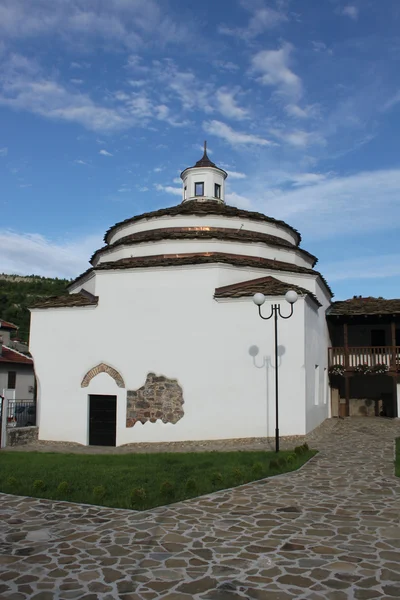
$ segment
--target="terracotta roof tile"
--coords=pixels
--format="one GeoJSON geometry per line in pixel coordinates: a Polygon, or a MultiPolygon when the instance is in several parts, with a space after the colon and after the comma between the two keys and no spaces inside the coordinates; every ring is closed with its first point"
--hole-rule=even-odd
{"type": "Polygon", "coordinates": [[[2,351],[0,355],[0,363],[11,363],[26,364],[33,365],[33,360],[30,358],[22,354],[3,345],[2,347],[2,351]]]}
{"type": "Polygon", "coordinates": [[[371,315],[400,314],[400,299],[389,299],[369,297],[356,297],[343,301],[333,302],[327,312],[327,316],[348,315],[348,316],[371,315]]]}
{"type": "Polygon", "coordinates": [[[70,283],[70,287],[85,276],[94,271],[127,269],[176,266],[217,263],[224,263],[242,267],[262,268],[284,272],[309,274],[320,277],[326,288],[331,295],[333,294],[328,284],[322,275],[317,271],[310,268],[303,267],[286,262],[252,256],[210,252],[208,253],[198,253],[163,255],[156,255],[140,257],[126,258],[115,261],[101,263],[92,269],[87,270],[70,283]]]}
{"type": "Polygon", "coordinates": [[[0,318],[0,329],[9,329],[18,330],[18,326],[17,326],[14,324],[6,321],[0,318]]]}
{"type": "Polygon", "coordinates": [[[134,216],[118,223],[108,229],[104,237],[104,242],[108,242],[110,234],[120,227],[140,220],[156,218],[165,216],[188,215],[197,215],[202,216],[215,215],[219,215],[227,217],[235,217],[252,220],[272,223],[283,227],[294,233],[299,244],[301,240],[300,233],[295,229],[283,221],[278,220],[258,212],[248,211],[224,204],[219,202],[211,201],[200,202],[194,201],[189,201],[182,204],[134,216]]]}
{"type": "Polygon", "coordinates": [[[47,298],[36,303],[30,308],[40,309],[53,308],[73,307],[96,306],[98,303],[98,297],[90,294],[85,291],[85,293],[79,293],[67,295],[59,296],[55,296],[47,298]]]}
{"type": "Polygon", "coordinates": [[[161,228],[139,232],[124,237],[109,245],[104,246],[93,254],[90,260],[91,264],[94,259],[102,253],[122,245],[132,245],[141,243],[175,239],[175,240],[190,239],[216,239],[229,241],[262,243],[273,246],[292,249],[300,254],[306,256],[312,260],[314,267],[318,259],[315,256],[290,242],[279,237],[254,231],[250,231],[245,229],[240,230],[231,228],[227,228],[209,227],[205,228],[197,227],[177,227],[175,228],[161,228]]]}
{"type": "Polygon", "coordinates": [[[309,296],[315,301],[318,306],[322,306],[314,294],[305,288],[281,281],[271,276],[266,276],[268,277],[258,278],[221,287],[215,289],[215,298],[236,298],[252,296],[256,293],[262,293],[266,296],[284,296],[288,290],[294,290],[301,296],[309,296]]]}

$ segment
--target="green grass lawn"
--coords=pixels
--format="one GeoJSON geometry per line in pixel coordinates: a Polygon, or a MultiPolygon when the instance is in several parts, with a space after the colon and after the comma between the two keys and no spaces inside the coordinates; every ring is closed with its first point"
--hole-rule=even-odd
{"type": "Polygon", "coordinates": [[[0,491],[14,494],[123,508],[142,510],[198,496],[297,469],[317,453],[302,446],[294,452],[234,452],[180,453],[105,455],[12,452],[2,451],[0,458],[0,491]]]}
{"type": "Polygon", "coordinates": [[[396,476],[400,477],[400,438],[397,438],[396,441],[396,446],[395,465],[395,472],[396,476]]]}

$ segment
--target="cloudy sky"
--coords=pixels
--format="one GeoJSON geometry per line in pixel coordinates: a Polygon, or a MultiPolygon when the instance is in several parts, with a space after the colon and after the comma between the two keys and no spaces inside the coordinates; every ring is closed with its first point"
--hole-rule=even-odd
{"type": "Polygon", "coordinates": [[[400,3],[396,0],[209,0],[198,2],[177,0],[0,0],[0,272],[72,277],[86,269],[89,256],[102,244],[102,235],[109,226],[132,215],[180,202],[179,172],[200,158],[202,141],[207,138],[213,160],[229,172],[228,203],[286,220],[303,234],[303,247],[319,257],[318,267],[328,279],[338,299],[358,294],[400,297],[400,155],[397,148],[400,131],[400,3]]]}

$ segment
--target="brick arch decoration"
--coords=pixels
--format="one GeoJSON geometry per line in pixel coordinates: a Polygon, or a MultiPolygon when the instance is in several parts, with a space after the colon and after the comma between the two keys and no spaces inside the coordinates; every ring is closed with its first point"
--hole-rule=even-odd
{"type": "Polygon", "coordinates": [[[94,377],[100,373],[106,373],[113,378],[116,383],[118,387],[122,388],[126,387],[124,381],[120,373],[115,369],[104,363],[100,363],[88,371],[82,380],[81,387],[88,387],[90,382],[94,377]]]}

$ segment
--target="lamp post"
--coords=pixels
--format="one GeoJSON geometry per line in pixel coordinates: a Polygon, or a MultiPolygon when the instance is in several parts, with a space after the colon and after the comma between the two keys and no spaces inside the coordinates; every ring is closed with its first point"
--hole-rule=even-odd
{"type": "Polygon", "coordinates": [[[291,308],[290,314],[286,316],[281,314],[280,305],[278,304],[271,305],[271,312],[269,316],[263,316],[261,312],[261,307],[265,302],[266,299],[263,293],[256,293],[253,297],[253,301],[258,307],[260,317],[265,320],[268,320],[274,316],[275,346],[275,452],[279,453],[279,392],[278,369],[278,316],[284,319],[290,318],[293,314],[293,306],[298,298],[298,294],[294,290],[289,290],[285,295],[286,301],[290,304],[291,308]]]}

